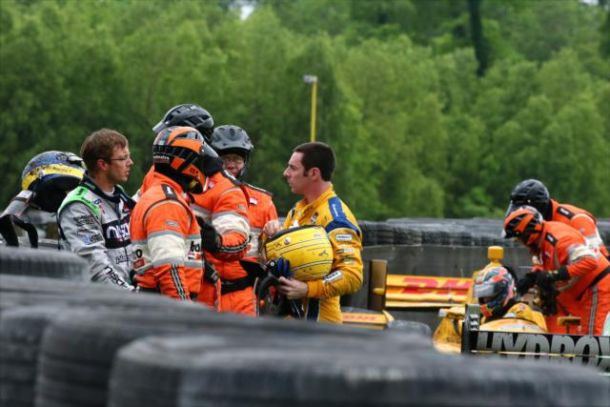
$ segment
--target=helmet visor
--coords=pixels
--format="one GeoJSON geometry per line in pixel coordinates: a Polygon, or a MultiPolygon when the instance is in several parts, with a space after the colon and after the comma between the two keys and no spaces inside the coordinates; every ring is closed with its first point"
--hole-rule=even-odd
{"type": "Polygon", "coordinates": [[[206,139],[206,141],[210,139],[214,131],[214,127],[213,126],[207,127],[201,125],[197,127],[197,128],[200,132],[206,139]]]}
{"type": "Polygon", "coordinates": [[[222,162],[219,157],[215,150],[208,144],[204,142],[201,147],[200,150],[196,165],[205,175],[209,175],[213,173],[209,168],[214,168],[218,167],[219,170],[222,169],[222,162]]]}
{"type": "Polygon", "coordinates": [[[167,127],[166,123],[162,120],[161,119],[154,127],[153,125],[152,131],[156,134],[163,130],[167,127]]]}
{"type": "Polygon", "coordinates": [[[477,284],[474,286],[474,290],[473,292],[475,297],[480,298],[489,297],[493,297],[495,293],[494,294],[495,284],[492,282],[482,282],[484,283],[477,284]]]}
{"type": "Polygon", "coordinates": [[[204,143],[201,149],[201,154],[204,159],[205,160],[214,159],[218,159],[218,155],[216,151],[206,142],[207,143],[204,143]]]}
{"type": "Polygon", "coordinates": [[[511,213],[520,207],[524,205],[525,204],[521,204],[514,202],[512,199],[509,204],[505,213],[504,218],[505,218],[511,213]]]}

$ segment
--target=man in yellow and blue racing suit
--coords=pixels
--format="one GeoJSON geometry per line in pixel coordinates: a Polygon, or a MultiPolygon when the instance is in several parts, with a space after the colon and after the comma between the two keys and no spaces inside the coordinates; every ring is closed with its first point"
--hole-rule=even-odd
{"type": "MultiPolygon", "coordinates": [[[[335,193],[331,180],[335,165],[334,151],[327,144],[316,142],[303,144],[295,148],[283,174],[292,192],[304,196],[290,211],[284,223],[284,228],[307,225],[319,225],[325,228],[333,249],[333,261],[331,271],[325,278],[305,282],[290,278],[280,277],[279,291],[289,299],[303,299],[306,319],[330,323],[342,323],[342,316],[340,308],[340,296],[354,293],[361,288],[363,277],[363,269],[361,256],[362,242],[362,234],[350,209],[335,193]]],[[[267,223],[264,232],[270,236],[279,231],[267,223]]]]}

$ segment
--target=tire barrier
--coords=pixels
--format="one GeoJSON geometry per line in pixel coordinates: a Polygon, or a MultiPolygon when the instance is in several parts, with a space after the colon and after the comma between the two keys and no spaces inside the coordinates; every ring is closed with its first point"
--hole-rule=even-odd
{"type": "Polygon", "coordinates": [[[6,274],[28,276],[34,276],[79,281],[84,281],[88,280],[87,262],[78,256],[70,252],[47,249],[15,248],[16,247],[0,247],[0,274],[6,274]]]}
{"type": "Polygon", "coordinates": [[[282,339],[289,342],[300,335],[308,335],[321,343],[330,338],[361,338],[360,343],[384,343],[384,338],[402,349],[432,349],[431,339],[419,335],[400,332],[382,332],[296,321],[246,317],[235,315],[204,312],[199,309],[169,309],[145,310],[104,311],[90,312],[86,315],[71,314],[53,321],[47,328],[42,341],[37,386],[36,407],[72,407],[106,406],[108,383],[115,354],[121,347],[136,339],[152,335],[171,335],[200,332],[212,332],[240,338],[256,344],[258,335],[263,335],[260,340],[264,341],[267,335],[287,334],[282,339]]]}
{"type": "Polygon", "coordinates": [[[473,219],[443,219],[421,218],[403,218],[399,219],[390,219],[384,222],[366,221],[359,222],[363,235],[363,246],[384,245],[417,245],[421,244],[451,246],[478,246],[501,245],[508,247],[514,246],[513,242],[502,238],[502,220],[477,218],[473,219]]]}
{"type": "MultiPolygon", "coordinates": [[[[430,245],[457,246],[479,246],[486,247],[492,245],[498,245],[506,247],[516,247],[520,245],[511,239],[503,239],[502,235],[503,225],[502,219],[477,218],[462,219],[422,218],[392,218],[385,221],[358,221],[363,233],[363,246],[384,245],[415,245],[419,244],[430,245]]],[[[606,244],[610,246],[610,221],[598,220],[598,227],[601,236],[606,244]]]]}
{"type": "Polygon", "coordinates": [[[373,246],[378,244],[376,226],[376,222],[366,221],[359,221],[358,223],[363,235],[363,246],[373,246]]]}
{"type": "Polygon", "coordinates": [[[138,307],[142,308],[149,307],[178,307],[193,306],[195,305],[176,301],[161,295],[145,293],[135,293],[97,283],[68,281],[48,278],[5,275],[0,275],[0,316],[7,310],[17,307],[32,305],[51,305],[103,307],[138,307]]]}
{"type": "Polygon", "coordinates": [[[422,322],[416,321],[407,320],[395,319],[388,324],[388,329],[405,331],[413,333],[419,333],[427,337],[432,337],[432,332],[430,326],[422,322]]]}
{"type": "MultiPolygon", "coordinates": [[[[380,348],[400,355],[423,351],[432,352],[428,347],[421,349],[418,336],[404,336],[411,339],[400,344],[389,340],[378,331],[376,342],[357,336],[347,336],[339,337],[325,335],[321,336],[311,332],[295,334],[285,330],[281,332],[256,332],[254,337],[243,337],[215,332],[194,336],[174,337],[150,337],[133,342],[134,346],[142,351],[141,357],[153,357],[157,359],[158,354],[164,361],[159,364],[149,364],[149,373],[156,372],[153,381],[138,381],[130,380],[131,385],[125,386],[125,378],[130,376],[134,367],[130,362],[121,365],[120,359],[131,345],[120,350],[115,361],[115,366],[112,372],[109,388],[109,405],[134,407],[157,406],[200,405],[200,400],[192,399],[183,404],[181,390],[181,376],[185,373],[180,369],[163,369],[171,364],[181,365],[188,359],[200,358],[220,352],[241,351],[247,347],[250,353],[268,353],[271,348],[281,351],[289,350],[297,354],[303,349],[322,351],[342,352],[347,350],[368,355],[375,354],[380,348]],[[152,391],[161,387],[161,391],[152,391]]],[[[225,405],[221,399],[207,400],[206,405],[225,405]]],[[[291,405],[290,403],[280,404],[271,403],[268,405],[291,405]]],[[[138,370],[141,366],[136,366],[137,374],[142,374],[138,370]]],[[[234,382],[234,385],[241,385],[241,382],[234,382]]],[[[246,401],[242,406],[251,405],[246,401]]]]}
{"type": "Polygon", "coordinates": [[[610,401],[610,383],[593,369],[579,366],[568,366],[551,363],[444,355],[428,350],[397,353],[395,347],[365,346],[359,349],[334,343],[324,346],[312,340],[304,346],[285,341],[278,344],[276,340],[252,342],[242,338],[242,344],[234,337],[224,347],[222,338],[150,338],[136,341],[120,350],[115,362],[110,385],[109,405],[116,407],[172,406],[180,407],[203,406],[335,406],[346,405],[369,406],[514,406],[607,406],[610,401]]]}
{"type": "Polygon", "coordinates": [[[62,312],[66,312],[66,307],[58,306],[35,306],[31,307],[21,307],[4,312],[0,318],[0,406],[29,407],[34,406],[34,393],[40,342],[44,331],[49,321],[62,312]]]}
{"type": "Polygon", "coordinates": [[[202,306],[180,302],[159,295],[127,292],[98,285],[42,278],[7,276],[0,276],[0,405],[23,407],[34,406],[34,387],[41,341],[44,331],[51,322],[68,312],[77,312],[85,315],[96,310],[128,310],[137,309],[151,311],[170,308],[182,310],[194,308],[199,312],[207,311],[202,306]]]}

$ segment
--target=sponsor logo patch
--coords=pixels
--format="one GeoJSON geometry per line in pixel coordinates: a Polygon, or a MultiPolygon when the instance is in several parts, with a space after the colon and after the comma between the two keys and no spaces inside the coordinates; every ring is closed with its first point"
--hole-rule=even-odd
{"type": "Polygon", "coordinates": [[[323,282],[326,284],[334,282],[339,280],[343,278],[343,276],[342,272],[337,270],[332,272],[325,277],[324,276],[323,282]]]}
{"type": "Polygon", "coordinates": [[[97,233],[93,233],[85,231],[81,231],[77,232],[77,234],[78,238],[86,245],[91,245],[93,244],[104,240],[103,236],[97,233]]]}
{"type": "Polygon", "coordinates": [[[335,237],[336,240],[339,241],[350,241],[353,239],[352,235],[348,234],[337,234],[335,237]]]}
{"type": "Polygon", "coordinates": [[[200,253],[201,251],[201,244],[197,241],[191,241],[189,252],[190,252],[189,255],[193,254],[194,253],[200,253]]]}
{"type": "Polygon", "coordinates": [[[87,216],[81,216],[73,218],[76,225],[76,226],[80,226],[91,225],[96,223],[96,219],[92,216],[85,215],[87,216]]]}
{"type": "Polygon", "coordinates": [[[123,263],[125,262],[129,262],[130,260],[128,255],[124,254],[121,254],[115,257],[115,264],[123,263]]]}

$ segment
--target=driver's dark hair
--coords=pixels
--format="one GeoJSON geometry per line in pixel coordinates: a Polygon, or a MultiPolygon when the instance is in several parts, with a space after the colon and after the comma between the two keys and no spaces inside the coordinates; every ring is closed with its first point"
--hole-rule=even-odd
{"type": "Polygon", "coordinates": [[[305,171],[315,167],[320,170],[321,176],[324,181],[331,181],[333,173],[335,169],[335,155],[331,147],[324,143],[320,142],[311,142],[298,145],[292,152],[298,152],[303,154],[302,159],[302,164],[305,171]]]}

